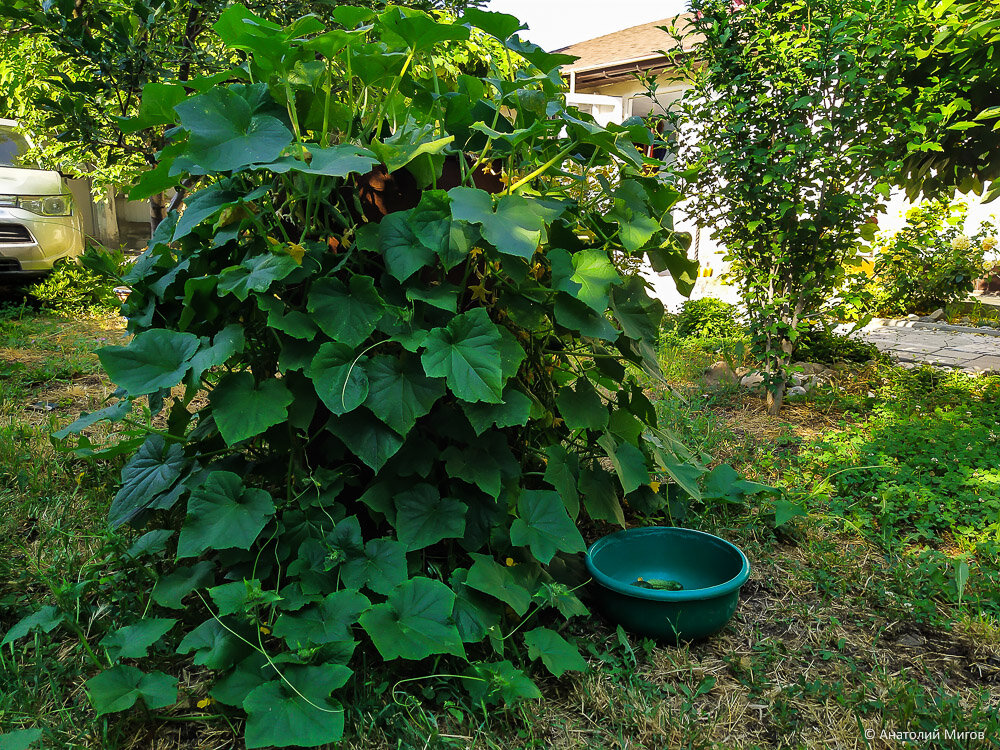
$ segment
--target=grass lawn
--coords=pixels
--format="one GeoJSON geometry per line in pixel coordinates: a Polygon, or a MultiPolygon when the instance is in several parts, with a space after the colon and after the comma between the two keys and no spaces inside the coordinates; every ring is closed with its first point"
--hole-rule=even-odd
{"type": "MultiPolygon", "coordinates": [[[[597,617],[575,619],[570,630],[579,638],[592,669],[560,679],[534,672],[544,700],[512,706],[475,706],[450,674],[459,664],[368,663],[360,648],[351,667],[366,678],[341,699],[347,708],[346,748],[837,748],[898,747],[891,732],[940,733],[921,747],[1000,747],[1000,377],[947,376],[930,370],[907,372],[876,363],[840,371],[837,381],[786,407],[780,419],[767,417],[762,400],[731,388],[708,390],[697,380],[702,368],[718,358],[713,345],[675,343],[662,351],[674,389],[657,391],[659,416],[692,446],[754,479],[780,487],[808,513],[775,529],[772,507],[765,501],[719,507],[677,503],[672,511],[684,524],[724,536],[744,548],[753,566],[734,621],[720,634],[702,642],[672,648],[627,636],[597,617]],[[948,739],[948,732],[983,732],[984,740],[948,739]]],[[[207,699],[212,673],[180,657],[162,654],[160,668],[180,679],[181,700],[176,706],[95,717],[83,687],[104,658],[99,642],[120,611],[144,611],[156,570],[119,561],[135,532],[109,533],[104,522],[121,463],[75,459],[56,452],[46,434],[99,405],[112,388],[101,375],[93,349],[123,339],[117,318],[58,318],[9,305],[0,312],[0,634],[40,606],[56,607],[70,618],[0,647],[0,732],[41,728],[43,748],[240,748],[238,719],[207,699]]],[[[667,523],[665,518],[631,517],[631,524],[667,523]]],[[[588,542],[613,528],[587,529],[588,542]]]]}

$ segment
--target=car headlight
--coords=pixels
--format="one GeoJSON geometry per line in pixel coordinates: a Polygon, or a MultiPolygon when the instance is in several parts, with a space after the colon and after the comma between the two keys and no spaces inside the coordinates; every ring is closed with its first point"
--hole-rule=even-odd
{"type": "Polygon", "coordinates": [[[48,216],[66,216],[72,214],[72,203],[68,196],[60,195],[49,196],[18,197],[16,206],[39,215],[48,216]]]}

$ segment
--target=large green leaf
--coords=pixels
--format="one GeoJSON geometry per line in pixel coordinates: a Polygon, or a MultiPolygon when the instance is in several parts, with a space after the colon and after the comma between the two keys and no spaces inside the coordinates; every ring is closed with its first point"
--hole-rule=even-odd
{"type": "Polygon", "coordinates": [[[344,177],[352,173],[366,174],[378,161],[377,157],[368,149],[351,144],[341,143],[326,148],[310,145],[306,150],[310,157],[307,162],[288,156],[271,163],[260,166],[276,173],[283,173],[290,171],[336,177],[344,177]]]}
{"type": "Polygon", "coordinates": [[[420,483],[397,495],[395,501],[397,538],[411,551],[429,546],[443,539],[450,538],[461,538],[465,531],[465,517],[468,506],[453,498],[441,497],[437,489],[426,483],[420,483]]]}
{"type": "Polygon", "coordinates": [[[266,252],[249,257],[240,265],[225,269],[219,276],[218,289],[220,294],[232,294],[242,301],[246,300],[251,292],[266,292],[274,282],[282,280],[301,266],[288,254],[266,252]]]}
{"type": "Polygon", "coordinates": [[[400,281],[404,282],[420,269],[435,262],[435,253],[418,238],[412,226],[411,211],[391,213],[383,219],[379,226],[380,246],[385,260],[386,268],[393,277],[400,281]]]}
{"type": "Polygon", "coordinates": [[[221,703],[231,706],[240,707],[248,694],[256,688],[273,678],[273,668],[269,665],[266,657],[261,653],[254,651],[239,663],[212,687],[210,695],[221,703]]]}
{"type": "Polygon", "coordinates": [[[445,327],[432,329],[425,342],[425,350],[421,358],[426,374],[430,377],[445,377],[448,386],[458,398],[468,402],[484,401],[499,404],[502,400],[501,337],[498,328],[490,319],[484,308],[476,308],[468,312],[454,317],[445,327]]]}
{"type": "Polygon", "coordinates": [[[454,141],[454,136],[448,136],[430,141],[418,141],[410,143],[388,139],[383,142],[375,141],[370,144],[372,149],[385,165],[387,170],[391,173],[407,165],[422,156],[434,156],[440,154],[448,145],[454,141]]]}
{"type": "Polygon", "coordinates": [[[329,697],[332,691],[344,685],[352,675],[352,670],[340,664],[325,664],[317,666],[295,666],[284,669],[284,680],[272,680],[253,689],[242,702],[247,714],[245,741],[247,749],[275,747],[314,747],[336,742],[342,738],[344,726],[344,710],[339,702],[329,697]]]}
{"type": "Polygon", "coordinates": [[[638,182],[631,180],[623,180],[616,191],[612,210],[607,214],[607,218],[619,224],[619,234],[623,247],[631,253],[645,246],[661,228],[659,222],[650,215],[646,193],[638,182]]]}
{"type": "Polygon", "coordinates": [[[601,430],[607,427],[609,417],[607,408],[600,396],[587,378],[581,377],[576,382],[573,388],[565,386],[559,390],[556,401],[560,413],[567,427],[572,430],[580,429],[601,430]]]}
{"type": "Polygon", "coordinates": [[[336,642],[353,641],[352,627],[360,615],[371,607],[371,602],[363,595],[355,591],[346,589],[330,593],[318,604],[293,613],[286,613],[279,616],[274,626],[274,635],[284,639],[290,648],[295,649],[336,642]]]}
{"type": "Polygon", "coordinates": [[[482,702],[488,704],[492,702],[513,705],[525,700],[534,700],[542,698],[541,692],[526,674],[513,666],[511,662],[506,660],[495,663],[474,663],[470,678],[462,681],[476,705],[482,702]]]}
{"type": "Polygon", "coordinates": [[[663,304],[658,300],[650,298],[646,292],[646,283],[638,275],[627,278],[624,286],[613,288],[611,292],[611,307],[614,316],[624,332],[629,338],[656,341],[664,312],[663,304]]]}
{"type": "Polygon", "coordinates": [[[451,256],[451,221],[450,198],[444,190],[424,190],[417,205],[408,215],[408,223],[411,231],[417,240],[425,247],[433,251],[443,259],[451,256]]]}
{"type": "Polygon", "coordinates": [[[109,658],[114,662],[124,658],[142,658],[147,656],[149,648],[156,643],[176,624],[177,620],[162,618],[143,619],[137,624],[120,628],[107,635],[100,641],[100,645],[107,650],[109,658]]]}
{"type": "Polygon", "coordinates": [[[555,319],[558,324],[572,331],[577,331],[585,336],[600,339],[606,341],[614,341],[619,337],[619,333],[605,317],[574,297],[564,293],[559,293],[556,298],[554,309],[555,319]]]}
{"type": "Polygon", "coordinates": [[[464,221],[481,225],[483,237],[502,253],[530,259],[538,248],[545,225],[544,221],[530,201],[522,196],[504,195],[499,198],[495,213],[491,196],[483,190],[465,187],[455,187],[448,192],[452,200],[452,215],[455,220],[464,221]]]}
{"type": "Polygon", "coordinates": [[[579,478],[579,460],[577,454],[569,451],[559,444],[550,446],[545,449],[547,460],[543,479],[558,491],[566,508],[572,518],[576,519],[579,514],[580,504],[579,494],[577,489],[579,478]]]}
{"type": "Polygon", "coordinates": [[[200,167],[213,171],[235,171],[254,162],[273,162],[292,141],[292,134],[284,124],[274,116],[263,111],[260,103],[265,97],[270,100],[265,83],[246,86],[237,84],[226,87],[214,87],[203,93],[190,97],[175,107],[182,127],[190,132],[188,155],[200,167]]]}
{"type": "Polygon", "coordinates": [[[386,539],[373,539],[366,543],[362,554],[348,560],[340,566],[341,581],[346,586],[354,588],[366,587],[379,594],[387,595],[393,588],[407,579],[406,547],[397,541],[386,539]]]}
{"type": "Polygon", "coordinates": [[[368,466],[376,472],[402,447],[404,439],[366,409],[360,408],[331,420],[327,427],[335,435],[368,466]]]}
{"type": "Polygon", "coordinates": [[[490,598],[476,591],[466,584],[468,570],[459,568],[453,572],[448,582],[456,597],[453,613],[454,620],[463,642],[468,643],[478,643],[498,627],[501,617],[501,605],[490,598]]]}
{"type": "Polygon", "coordinates": [[[702,498],[723,500],[729,502],[741,502],[745,496],[766,492],[774,492],[774,488],[766,485],[747,480],[740,476],[733,467],[727,464],[721,464],[713,469],[706,477],[702,492],[702,498]]]}
{"type": "Polygon", "coordinates": [[[239,199],[239,195],[228,187],[229,181],[219,182],[197,191],[185,198],[185,205],[183,213],[178,220],[173,232],[172,241],[176,242],[187,235],[202,222],[218,213],[225,207],[234,203],[239,199]]]}
{"type": "Polygon", "coordinates": [[[140,697],[148,708],[155,709],[169,706],[177,702],[177,680],[161,672],[146,674],[133,666],[119,665],[102,672],[86,682],[87,692],[98,715],[122,711],[131,708],[140,697]]]}
{"type": "Polygon", "coordinates": [[[231,446],[260,434],[287,419],[289,406],[294,399],[284,382],[272,378],[256,386],[253,374],[246,372],[229,373],[217,383],[210,396],[215,423],[227,445],[231,446]]]}
{"type": "Polygon", "coordinates": [[[333,414],[342,415],[360,406],[369,395],[369,381],[365,366],[365,358],[357,358],[352,348],[344,344],[328,342],[321,346],[306,371],[306,375],[313,381],[318,396],[333,414]]]}
{"type": "Polygon", "coordinates": [[[511,527],[511,540],[514,545],[529,547],[536,558],[543,563],[549,563],[557,550],[571,553],[584,552],[586,547],[578,529],[568,515],[565,507],[558,493],[552,491],[532,490],[524,490],[518,502],[519,517],[515,519],[511,527]]]}
{"type": "Polygon", "coordinates": [[[128,346],[111,346],[100,349],[97,354],[111,381],[126,389],[131,396],[151,394],[165,388],[169,388],[179,384],[190,365],[190,361],[200,346],[199,338],[192,334],[160,329],[154,329],[141,332],[135,336],[128,346]]]}
{"type": "Polygon", "coordinates": [[[486,555],[470,553],[474,562],[468,573],[465,583],[472,588],[494,597],[510,606],[518,616],[523,616],[531,604],[531,593],[519,583],[512,574],[511,569],[496,562],[493,558],[486,555]]]}
{"type": "Polygon", "coordinates": [[[631,492],[640,486],[649,483],[650,479],[647,468],[646,458],[636,446],[627,442],[618,443],[611,434],[606,433],[599,438],[597,442],[605,451],[616,471],[626,494],[631,492]]]}
{"type": "Polygon", "coordinates": [[[515,388],[509,386],[503,390],[503,400],[500,404],[481,403],[462,403],[462,408],[477,435],[481,435],[487,430],[494,426],[501,428],[525,425],[529,419],[532,403],[529,397],[515,388]]]}
{"type": "Polygon", "coordinates": [[[445,394],[445,383],[440,379],[427,377],[419,362],[413,357],[399,358],[386,355],[380,355],[372,358],[365,368],[369,385],[368,395],[365,404],[376,416],[404,437],[412,429],[417,419],[429,413],[435,402],[445,394]]]}
{"type": "Polygon", "coordinates": [[[252,612],[255,607],[272,604],[281,600],[281,596],[273,591],[264,591],[258,579],[243,579],[213,587],[208,590],[209,595],[216,606],[220,617],[224,617],[232,614],[252,612]]]}
{"type": "Polygon", "coordinates": [[[570,255],[566,250],[555,249],[546,254],[552,266],[552,283],[553,287],[572,295],[599,314],[607,310],[611,286],[623,283],[605,251],[596,249],[585,249],[570,255]]]}
{"type": "Polygon", "coordinates": [[[429,49],[442,42],[467,40],[469,36],[469,28],[456,24],[446,23],[439,19],[435,19],[420,11],[408,10],[395,6],[379,17],[388,35],[399,36],[413,51],[429,49]]]}
{"type": "Polygon", "coordinates": [[[587,511],[591,518],[595,520],[603,520],[625,526],[624,514],[616,493],[613,479],[607,472],[600,468],[589,467],[581,470],[579,482],[579,490],[587,511]]]}
{"type": "Polygon", "coordinates": [[[204,485],[194,491],[188,503],[187,515],[178,540],[177,553],[178,558],[197,556],[208,549],[249,549],[276,509],[271,495],[266,490],[244,487],[242,479],[234,473],[222,471],[212,473],[204,485]]]}
{"type": "Polygon", "coordinates": [[[361,624],[385,660],[400,658],[418,660],[434,654],[451,654],[464,658],[464,648],[452,617],[455,595],[443,582],[422,577],[415,577],[399,585],[389,594],[387,602],[377,605],[360,617],[361,624]]]}
{"type": "Polygon", "coordinates": [[[208,560],[199,562],[192,566],[179,566],[172,573],[158,578],[151,592],[151,599],[162,606],[174,609],[183,609],[184,605],[182,599],[197,589],[210,585],[214,580],[214,567],[208,560]]]}
{"type": "Polygon", "coordinates": [[[520,469],[507,444],[505,436],[498,432],[487,432],[469,446],[463,449],[455,445],[449,446],[440,456],[445,462],[448,475],[477,486],[491,497],[495,498],[499,496],[503,483],[518,476],[520,469]]]}
{"type": "Polygon", "coordinates": [[[38,728],[31,728],[29,729],[24,729],[8,731],[0,735],[0,750],[30,750],[28,749],[42,738],[42,730],[38,728]]]}
{"type": "Polygon", "coordinates": [[[36,630],[49,633],[61,624],[65,618],[63,614],[56,606],[48,605],[24,617],[12,626],[6,634],[0,646],[4,646],[36,630]]]}
{"type": "Polygon", "coordinates": [[[515,33],[528,27],[515,16],[498,12],[490,12],[471,7],[465,10],[461,20],[474,26],[497,38],[502,42],[506,41],[515,33]]]}
{"type": "Polygon", "coordinates": [[[575,646],[569,643],[556,632],[547,628],[542,627],[526,632],[524,636],[528,649],[529,658],[534,659],[541,658],[543,664],[555,677],[560,677],[567,671],[586,671],[589,667],[575,646]]]}
{"type": "Polygon", "coordinates": [[[354,275],[346,287],[339,279],[325,278],[314,283],[310,291],[307,306],[321,330],[336,341],[355,348],[365,341],[375,329],[375,325],[384,313],[384,303],[376,291],[371,276],[354,275]]]}
{"type": "Polygon", "coordinates": [[[213,669],[227,669],[247,656],[252,649],[246,641],[246,633],[235,632],[231,626],[225,626],[218,620],[212,617],[191,630],[182,640],[176,650],[179,655],[194,652],[193,663],[213,669]]]}
{"type": "Polygon", "coordinates": [[[121,485],[111,505],[108,520],[110,527],[115,528],[129,521],[143,510],[155,504],[165,495],[170,493],[183,474],[187,461],[182,447],[176,443],[168,443],[159,435],[151,435],[123,468],[121,474],[121,485]]]}

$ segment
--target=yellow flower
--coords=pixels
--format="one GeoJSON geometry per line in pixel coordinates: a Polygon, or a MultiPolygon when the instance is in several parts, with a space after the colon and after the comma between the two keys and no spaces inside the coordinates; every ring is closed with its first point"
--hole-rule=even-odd
{"type": "Polygon", "coordinates": [[[268,627],[264,626],[260,626],[259,630],[262,634],[266,635],[270,635],[272,631],[268,627]]]}
{"type": "Polygon", "coordinates": [[[488,302],[489,290],[485,287],[483,283],[473,286],[469,286],[468,288],[472,293],[473,300],[479,301],[484,303],[488,302]]]}
{"type": "Polygon", "coordinates": [[[513,558],[509,557],[507,557],[505,561],[506,566],[508,567],[512,567],[516,564],[513,558]]]}
{"type": "Polygon", "coordinates": [[[298,265],[301,265],[306,251],[300,244],[294,243],[289,243],[287,247],[287,252],[298,265]]]}
{"type": "Polygon", "coordinates": [[[658,493],[662,482],[656,481],[650,481],[649,486],[654,493],[658,493]]]}
{"type": "Polygon", "coordinates": [[[196,706],[201,709],[205,709],[216,702],[213,698],[207,697],[196,702],[196,706]]]}

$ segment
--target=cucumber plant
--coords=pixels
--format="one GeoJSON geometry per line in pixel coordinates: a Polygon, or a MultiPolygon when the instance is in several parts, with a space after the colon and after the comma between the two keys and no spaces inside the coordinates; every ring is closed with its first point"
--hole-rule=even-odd
{"type": "Polygon", "coordinates": [[[124,279],[132,291],[123,309],[133,339],[98,353],[121,398],[106,410],[86,416],[55,436],[89,454],[119,447],[92,445],[84,431],[98,420],[125,421],[139,399],[158,418],[125,446],[131,452],[108,520],[146,530],[128,553],[157,574],[142,619],[126,612],[100,643],[109,667],[87,683],[98,713],[171,706],[178,698],[175,679],[143,668],[143,658],[175,652],[214,672],[214,710],[246,712],[245,746],[314,746],[339,739],[345,716],[335,692],[356,678],[357,648],[388,661],[445,657],[457,661],[476,700],[519,700],[540,694],[523,670],[534,659],[557,676],[586,664],[559,627],[587,610],[574,593],[585,543],[580,522],[624,524],[623,503],[651,513],[664,503],[653,478],[676,482],[696,496],[700,467],[671,434],[657,428],[654,408],[626,368],[659,374],[654,347],[663,310],[641,277],[620,275],[614,254],[643,258],[687,288],[696,276],[669,213],[679,197],[669,178],[637,150],[653,137],[640,120],[604,127],[565,104],[558,66],[569,60],[519,39],[520,23],[510,16],[471,9],[459,20],[392,7],[379,14],[346,5],[333,10],[335,29],[308,15],[283,28],[233,4],[214,27],[234,66],[213,78],[147,85],[134,128],[165,127],[167,146],[131,193],[138,198],[172,187],[188,191],[124,279]],[[454,49],[490,48],[485,69],[454,65],[454,49]]]}

